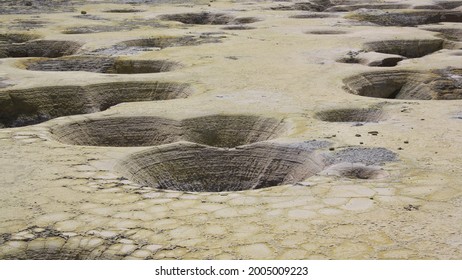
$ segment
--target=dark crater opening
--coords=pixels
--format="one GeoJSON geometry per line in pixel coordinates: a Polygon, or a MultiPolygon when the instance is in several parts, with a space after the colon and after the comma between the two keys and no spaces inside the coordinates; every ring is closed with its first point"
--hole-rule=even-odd
{"type": "Polygon", "coordinates": [[[365,50],[369,51],[373,51],[381,53],[391,54],[403,56],[409,58],[415,58],[422,57],[429,54],[433,53],[439,50],[443,49],[443,45],[444,41],[440,39],[428,39],[426,40],[392,40],[380,41],[365,43],[364,46],[365,50]]]}
{"type": "Polygon", "coordinates": [[[361,179],[365,180],[372,179],[381,179],[389,176],[387,172],[376,166],[365,166],[364,164],[356,163],[340,163],[331,166],[321,172],[321,175],[341,177],[352,179],[361,179]]]}
{"type": "Polygon", "coordinates": [[[177,21],[185,24],[204,25],[216,25],[239,24],[244,24],[253,23],[259,21],[259,19],[252,17],[246,17],[236,18],[230,15],[222,13],[215,13],[204,12],[200,13],[188,13],[174,14],[162,15],[158,18],[162,20],[173,21],[177,21]]]}
{"type": "Polygon", "coordinates": [[[115,74],[130,74],[155,73],[171,71],[180,68],[182,64],[166,60],[124,60],[105,57],[64,57],[66,58],[33,60],[26,63],[27,69],[37,71],[82,71],[115,74]]]}
{"type": "Polygon", "coordinates": [[[436,70],[428,72],[393,71],[385,72],[373,72],[351,77],[344,80],[346,90],[353,94],[370,97],[394,99],[406,99],[410,100],[414,99],[423,100],[447,100],[462,99],[462,69],[447,68],[447,69],[436,70]]]}
{"type": "Polygon", "coordinates": [[[369,108],[364,109],[360,108],[346,108],[342,109],[338,109],[328,110],[316,113],[316,117],[322,121],[333,122],[378,122],[384,119],[384,114],[381,109],[369,108]]]}
{"type": "Polygon", "coordinates": [[[168,145],[147,150],[134,154],[124,159],[117,167],[123,175],[140,184],[159,189],[165,189],[192,192],[210,192],[237,191],[262,188],[297,182],[316,174],[324,168],[322,157],[316,153],[312,146],[296,145],[278,145],[267,143],[259,143],[234,149],[227,149],[204,146],[191,143],[179,143],[172,145],[168,145]]]}
{"type": "Polygon", "coordinates": [[[462,22],[462,12],[458,11],[444,10],[417,10],[401,12],[398,11],[388,12],[377,10],[361,10],[347,16],[348,18],[360,21],[365,21],[384,26],[408,26],[412,27],[417,25],[432,24],[443,22],[462,22]]]}
{"type": "Polygon", "coordinates": [[[275,138],[285,132],[285,125],[279,120],[248,115],[215,115],[178,121],[156,117],[124,117],[91,119],[55,126],[50,130],[55,140],[63,143],[75,145],[98,146],[115,146],[119,147],[150,146],[160,145],[180,141],[188,141],[210,146],[229,148],[275,138]]]}
{"type": "Polygon", "coordinates": [[[54,118],[62,116],[91,113],[101,111],[120,103],[129,102],[163,100],[179,98],[185,98],[191,94],[191,87],[187,84],[163,82],[116,82],[110,83],[93,84],[86,86],[54,86],[15,90],[0,90],[0,127],[16,127],[29,125],[39,123],[54,118]]]}

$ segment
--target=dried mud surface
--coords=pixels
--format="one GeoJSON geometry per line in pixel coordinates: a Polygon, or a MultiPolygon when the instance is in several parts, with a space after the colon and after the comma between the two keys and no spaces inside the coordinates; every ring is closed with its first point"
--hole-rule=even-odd
{"type": "Polygon", "coordinates": [[[0,16],[0,187],[0,259],[462,259],[462,158],[460,154],[462,147],[462,1],[404,0],[207,1],[123,0],[2,1],[0,16]]]}

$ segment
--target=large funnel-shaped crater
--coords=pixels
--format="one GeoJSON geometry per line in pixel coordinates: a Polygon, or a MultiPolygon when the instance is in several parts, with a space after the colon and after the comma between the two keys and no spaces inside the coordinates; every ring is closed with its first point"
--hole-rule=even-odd
{"type": "Polygon", "coordinates": [[[134,154],[124,159],[117,168],[123,175],[142,185],[160,189],[165,189],[192,192],[210,192],[237,191],[263,188],[300,181],[321,171],[324,167],[323,158],[314,151],[313,147],[290,145],[285,146],[268,143],[259,143],[234,149],[227,149],[211,147],[189,143],[180,142],[172,145],[168,145],[147,150],[134,154]]]}
{"type": "Polygon", "coordinates": [[[165,82],[116,82],[112,83],[91,84],[86,86],[58,86],[40,87],[28,89],[8,90],[0,91],[0,127],[17,127],[39,123],[54,118],[62,116],[92,113],[104,110],[116,104],[127,102],[165,100],[179,98],[184,98],[190,95],[192,91],[189,84],[165,82]]]}
{"type": "Polygon", "coordinates": [[[118,117],[91,119],[59,125],[52,128],[51,132],[55,139],[63,143],[75,145],[127,147],[160,145],[183,140],[218,147],[233,147],[271,139],[281,135],[285,130],[285,125],[279,120],[248,115],[212,115],[179,121],[156,117],[118,117]]]}
{"type": "Polygon", "coordinates": [[[165,72],[174,70],[180,68],[182,64],[166,60],[148,60],[116,59],[109,57],[72,57],[49,59],[42,59],[32,60],[25,63],[28,70],[41,71],[81,71],[114,74],[131,74],[154,73],[165,72]]]}

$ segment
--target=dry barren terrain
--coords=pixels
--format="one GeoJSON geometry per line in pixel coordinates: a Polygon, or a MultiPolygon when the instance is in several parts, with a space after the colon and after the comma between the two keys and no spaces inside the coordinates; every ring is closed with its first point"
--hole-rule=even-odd
{"type": "Polygon", "coordinates": [[[462,1],[426,0],[341,0],[271,1],[267,0],[163,1],[148,0],[88,1],[7,0],[0,3],[0,259],[462,259],[462,1]]]}

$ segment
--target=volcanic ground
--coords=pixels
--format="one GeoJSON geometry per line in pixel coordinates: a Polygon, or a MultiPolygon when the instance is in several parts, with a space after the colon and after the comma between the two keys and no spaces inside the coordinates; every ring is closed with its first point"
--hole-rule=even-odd
{"type": "Polygon", "coordinates": [[[462,259],[462,249],[462,23],[462,0],[337,0],[271,1],[267,0],[161,1],[5,0],[0,5],[0,259],[462,259]]]}

